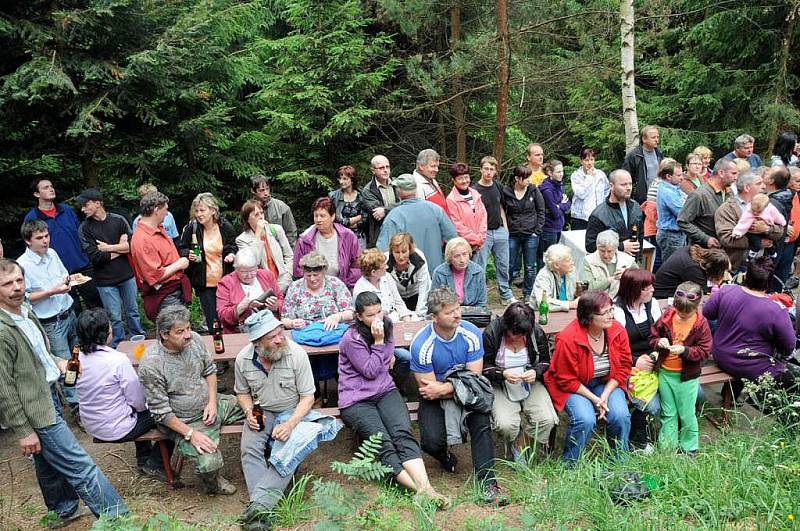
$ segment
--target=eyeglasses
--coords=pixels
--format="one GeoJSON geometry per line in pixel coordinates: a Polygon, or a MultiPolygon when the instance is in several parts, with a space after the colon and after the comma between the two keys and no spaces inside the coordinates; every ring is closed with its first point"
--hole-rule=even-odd
{"type": "Polygon", "coordinates": [[[614,312],[613,307],[603,311],[594,313],[593,315],[604,317],[608,317],[613,316],[614,312]]]}
{"type": "Polygon", "coordinates": [[[699,300],[702,296],[695,293],[687,292],[682,291],[684,290],[676,290],[675,295],[675,297],[683,297],[692,302],[699,300]]]}

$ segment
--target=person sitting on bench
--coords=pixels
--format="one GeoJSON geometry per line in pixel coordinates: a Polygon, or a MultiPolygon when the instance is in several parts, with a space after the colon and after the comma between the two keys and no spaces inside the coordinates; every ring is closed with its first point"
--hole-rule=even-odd
{"type": "Polygon", "coordinates": [[[242,420],[244,415],[233,396],[217,393],[217,367],[200,336],[191,329],[189,310],[181,305],[172,305],[162,308],[156,319],[157,342],[149,347],[140,361],[139,375],[150,410],[160,429],[166,431],[175,442],[177,451],[182,455],[196,460],[196,471],[202,479],[207,493],[232,495],[237,489],[220,474],[223,464],[223,457],[218,449],[220,429],[223,424],[232,424],[242,420]]]}

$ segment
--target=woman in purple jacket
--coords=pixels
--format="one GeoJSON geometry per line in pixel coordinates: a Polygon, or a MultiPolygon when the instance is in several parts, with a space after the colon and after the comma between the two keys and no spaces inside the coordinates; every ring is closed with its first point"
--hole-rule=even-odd
{"type": "Polygon", "coordinates": [[[314,224],[301,235],[297,240],[294,252],[293,274],[296,279],[304,275],[300,263],[300,259],[311,251],[316,250],[327,259],[328,269],[324,274],[337,277],[351,290],[361,275],[358,263],[358,258],[361,251],[357,236],[353,231],[335,222],[336,209],[334,201],[329,196],[315,200],[313,207],[314,224]]]}
{"type": "Polygon", "coordinates": [[[571,202],[564,192],[563,182],[564,172],[563,162],[557,160],[551,160],[544,165],[544,170],[547,177],[539,187],[545,203],[545,219],[541,238],[537,252],[538,270],[544,266],[543,257],[544,252],[552,245],[558,242],[561,233],[565,225],[565,216],[571,206],[571,202]]]}
{"type": "Polygon", "coordinates": [[[338,397],[342,420],[351,429],[365,439],[376,433],[382,433],[382,445],[379,457],[381,463],[391,468],[397,482],[406,487],[415,491],[420,498],[428,498],[440,505],[449,504],[447,498],[436,491],[430,483],[421,454],[420,447],[412,432],[408,410],[389,372],[394,363],[394,342],[392,336],[392,323],[383,313],[379,297],[373,292],[362,292],[355,299],[356,321],[345,333],[340,343],[338,397]]]}
{"type": "MultiPolygon", "coordinates": [[[[787,310],[768,297],[766,292],[774,272],[774,263],[769,257],[758,257],[748,262],[743,286],[725,285],[715,292],[703,306],[703,314],[708,320],[717,320],[717,327],[713,337],[712,354],[718,366],[733,377],[756,381],[762,374],[770,374],[781,388],[791,389],[800,384],[800,371],[796,365],[789,364],[785,361],[793,351],[796,340],[795,331],[787,310]]],[[[741,385],[735,386],[736,395],[741,391],[741,385]]]]}

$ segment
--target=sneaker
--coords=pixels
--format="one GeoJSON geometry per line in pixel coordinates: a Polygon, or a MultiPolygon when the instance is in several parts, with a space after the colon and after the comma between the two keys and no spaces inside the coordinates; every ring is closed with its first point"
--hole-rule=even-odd
{"type": "Polygon", "coordinates": [[[150,477],[166,482],[167,478],[165,472],[163,468],[157,467],[146,466],[139,467],[139,470],[142,475],[150,477]]]}
{"type": "Polygon", "coordinates": [[[441,462],[443,469],[451,473],[455,473],[458,460],[455,455],[448,451],[446,455],[445,460],[441,462]]]}
{"type": "Polygon", "coordinates": [[[250,502],[240,517],[239,521],[244,529],[248,530],[257,531],[268,530],[272,528],[272,519],[271,512],[267,507],[260,503],[256,502],[250,502]]]}
{"type": "Polygon", "coordinates": [[[800,287],[800,278],[799,278],[795,276],[791,276],[787,281],[785,285],[786,288],[791,290],[796,289],[799,285],[800,287]]]}
{"type": "Polygon", "coordinates": [[[499,487],[495,481],[487,483],[483,491],[483,499],[484,503],[500,507],[508,505],[509,501],[507,497],[502,494],[499,487]]]}
{"type": "Polygon", "coordinates": [[[506,299],[502,299],[501,302],[504,306],[508,306],[514,303],[519,302],[517,298],[513,296],[511,297],[506,299]]]}
{"type": "Polygon", "coordinates": [[[64,527],[81,518],[90,515],[91,513],[87,507],[80,507],[72,514],[65,517],[58,516],[47,521],[47,527],[50,529],[58,529],[64,527]]]}

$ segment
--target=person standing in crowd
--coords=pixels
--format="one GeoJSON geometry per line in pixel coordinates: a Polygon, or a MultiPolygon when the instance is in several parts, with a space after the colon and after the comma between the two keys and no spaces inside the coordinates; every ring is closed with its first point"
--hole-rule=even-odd
{"type": "Polygon", "coordinates": [[[339,347],[339,360],[338,403],[344,423],[365,440],[377,433],[382,434],[381,447],[378,457],[381,463],[390,468],[397,483],[415,492],[418,500],[429,499],[441,505],[447,505],[450,500],[437,492],[430,483],[419,445],[413,434],[409,412],[390,374],[396,352],[392,322],[385,313],[381,301],[375,292],[364,292],[355,297],[355,321],[345,333],[339,347]]]}
{"type": "Polygon", "coordinates": [[[132,231],[125,217],[106,211],[102,193],[94,187],[83,191],[76,199],[86,219],[80,224],[79,233],[84,252],[88,255],[93,266],[94,277],[103,305],[111,318],[113,333],[112,347],[114,348],[126,338],[123,313],[130,335],[145,335],[140,319],[137,300],[137,288],[133,270],[128,259],[132,231]]]}
{"type": "Polygon", "coordinates": [[[265,218],[270,223],[280,225],[284,230],[290,245],[293,249],[298,236],[298,232],[296,223],[290,207],[283,201],[271,196],[271,187],[268,178],[263,174],[259,173],[251,177],[251,189],[254,199],[261,202],[265,218]]]}
{"type": "MultiPolygon", "coordinates": [[[[59,358],[66,360],[70,359],[72,347],[78,342],[75,333],[76,314],[73,309],[74,301],[69,295],[73,278],[67,271],[56,251],[50,247],[50,237],[47,223],[41,220],[36,219],[22,223],[21,235],[26,245],[26,250],[18,259],[19,268],[23,269],[28,298],[32,309],[47,337],[50,352],[59,358]]],[[[79,409],[78,393],[75,387],[62,386],[62,391],[72,414],[77,417],[79,409]]]]}
{"type": "Polygon", "coordinates": [[[523,302],[510,304],[501,317],[493,319],[483,332],[484,350],[484,363],[483,374],[492,382],[494,395],[492,414],[492,428],[510,448],[511,458],[516,461],[526,460],[523,433],[521,429],[522,419],[525,419],[525,434],[530,440],[530,444],[541,457],[549,453],[549,437],[552,430],[558,423],[558,417],[543,382],[543,377],[550,365],[550,349],[547,336],[541,327],[536,323],[534,310],[523,302]]]}
{"type": "Polygon", "coordinates": [[[265,220],[261,203],[254,200],[248,200],[243,205],[240,212],[242,231],[235,239],[238,250],[249,248],[258,259],[258,267],[272,273],[280,287],[281,292],[285,293],[292,281],[293,253],[283,229],[280,225],[270,223],[265,220]]]}
{"type": "Polygon", "coordinates": [[[685,203],[687,195],[681,188],[684,177],[680,165],[672,159],[664,159],[659,171],[662,183],[658,189],[656,200],[657,214],[657,228],[656,241],[661,254],[661,263],[665,262],[676,249],[686,245],[686,236],[678,225],[678,217],[685,203]]]}
{"type": "Polygon", "coordinates": [[[585,239],[585,249],[587,253],[595,252],[597,235],[604,230],[614,230],[618,234],[620,239],[619,250],[635,256],[641,251],[643,239],[642,222],[643,217],[639,204],[631,199],[632,187],[631,175],[625,170],[618,169],[611,172],[609,179],[611,191],[607,199],[594,210],[589,218],[585,239]],[[632,242],[632,234],[638,232],[638,237],[632,242]]]}
{"type": "Polygon", "coordinates": [[[134,441],[135,446],[137,467],[142,474],[166,480],[162,459],[158,446],[148,441],[135,441],[139,437],[157,427],[146,405],[144,391],[136,372],[128,356],[109,347],[111,324],[106,309],[90,309],[82,312],[77,319],[76,332],[81,351],[79,355],[81,374],[76,383],[80,399],[82,426],[89,435],[101,441],[117,443],[134,441]]]}
{"type": "Polygon", "coordinates": [[[279,319],[285,297],[271,272],[258,267],[258,260],[250,248],[242,248],[237,251],[233,264],[235,271],[223,277],[218,284],[216,292],[216,302],[217,314],[224,333],[239,333],[243,327],[244,322],[252,313],[268,309],[279,319]]]}
{"type": "Polygon", "coordinates": [[[487,212],[482,200],[482,196],[474,188],[470,187],[470,180],[469,167],[463,163],[454,163],[450,170],[453,186],[447,198],[449,216],[454,225],[459,236],[468,242],[472,249],[473,258],[481,268],[485,268],[485,263],[481,263],[474,257],[485,254],[482,251],[486,239],[487,229],[487,212]]]}
{"type": "Polygon", "coordinates": [[[703,167],[702,156],[692,153],[687,156],[684,177],[680,184],[680,188],[686,195],[690,194],[705,183],[707,179],[703,173],[703,167]]]}
{"type": "Polygon", "coordinates": [[[361,248],[365,248],[366,242],[366,226],[368,213],[362,208],[362,199],[357,186],[357,171],[352,165],[345,165],[338,169],[336,175],[340,188],[329,193],[329,197],[333,200],[336,212],[335,221],[345,227],[353,231],[357,237],[361,248]]]}
{"type": "Polygon", "coordinates": [[[434,208],[430,201],[420,200],[417,196],[418,181],[413,175],[403,174],[392,181],[401,202],[392,209],[384,220],[376,246],[383,251],[388,251],[390,239],[396,234],[402,232],[408,233],[412,236],[416,246],[422,251],[430,273],[443,262],[442,249],[443,243],[457,236],[455,227],[442,208],[434,208]]]}
{"type": "Polygon", "coordinates": [[[186,256],[190,263],[187,274],[201,305],[208,330],[213,331],[214,322],[217,318],[216,301],[217,286],[222,277],[233,271],[233,263],[237,249],[235,241],[236,235],[234,228],[226,219],[221,216],[217,200],[211,193],[204,192],[197,195],[192,202],[189,215],[190,222],[184,227],[181,237],[182,248],[181,255],[186,256]],[[199,255],[194,252],[195,244],[200,251],[199,255]]]}
{"type": "Polygon", "coordinates": [[[796,147],[798,142],[798,138],[796,134],[792,132],[782,132],[776,142],[770,162],[770,166],[775,166],[794,167],[798,166],[798,158],[794,153],[796,147]]]}
{"type": "Polygon", "coordinates": [[[745,159],[750,165],[751,169],[757,168],[763,165],[762,160],[758,154],[754,153],[754,146],[755,140],[750,134],[743,134],[735,138],[733,151],[725,155],[723,159],[731,161],[737,158],[745,159]]]}
{"type": "Polygon", "coordinates": [[[382,224],[384,219],[389,212],[399,201],[395,188],[390,182],[391,167],[388,159],[382,155],[376,155],[371,159],[370,166],[373,176],[361,191],[362,208],[367,216],[367,241],[366,248],[375,247],[382,224]]]}
{"type": "Polygon", "coordinates": [[[454,399],[455,388],[452,379],[462,379],[466,382],[473,380],[472,387],[480,386],[482,394],[486,392],[481,384],[484,352],[481,331],[472,324],[461,320],[461,311],[457,295],[447,287],[431,290],[427,304],[431,320],[414,338],[411,344],[411,368],[419,387],[420,401],[418,414],[422,449],[437,460],[446,471],[452,473],[456,472],[457,458],[449,450],[449,444],[461,444],[463,431],[470,433],[472,461],[477,480],[483,489],[484,501],[493,504],[504,505],[509,502],[502,496],[494,475],[494,443],[492,435],[490,410],[473,408],[468,410],[454,399]],[[452,371],[458,365],[465,366],[463,370],[452,371]]]}
{"type": "Polygon", "coordinates": [[[443,209],[445,213],[449,213],[445,195],[436,179],[436,177],[439,171],[440,157],[438,153],[432,149],[424,149],[417,155],[416,168],[413,173],[416,183],[416,196],[418,199],[430,201],[443,209]]]}
{"type": "Polygon", "coordinates": [[[81,498],[96,517],[102,516],[113,519],[128,514],[128,507],[115,488],[83,448],[63,420],[61,407],[55,386],[67,362],[53,356],[48,349],[45,332],[25,299],[26,285],[22,269],[14,260],[0,259],[0,370],[0,424],[8,428],[13,438],[17,440],[23,457],[32,458],[37,479],[47,510],[55,513],[57,520],[52,525],[64,526],[85,515],[79,508],[81,498]]]}
{"type": "Polygon", "coordinates": [[[509,252],[511,260],[511,270],[510,277],[515,279],[524,263],[524,275],[523,294],[524,300],[528,299],[532,291],[536,271],[537,251],[544,222],[545,211],[544,200],[538,188],[530,183],[531,171],[528,166],[517,166],[514,170],[514,181],[512,186],[506,186],[503,191],[503,200],[508,218],[509,234],[509,252]]]}
{"type": "MultiPolygon", "coordinates": [[[[715,229],[722,249],[726,252],[730,260],[732,272],[743,271],[741,267],[749,245],[747,236],[735,237],[732,233],[744,210],[755,195],[766,191],[762,176],[751,171],[738,176],[736,187],[738,191],[737,195],[730,194],[726,200],[714,214],[715,229]]],[[[755,219],[750,227],[749,234],[758,234],[771,241],[772,245],[783,236],[783,227],[770,226],[762,220],[755,219]]]]}
{"type": "Polygon", "coordinates": [[[483,269],[470,259],[472,250],[468,242],[459,236],[448,241],[445,250],[445,262],[438,266],[432,275],[431,288],[447,287],[455,292],[461,305],[466,306],[488,307],[485,273],[483,269]]]}
{"type": "MultiPolygon", "coordinates": [[[[168,211],[164,219],[163,224],[166,233],[174,240],[178,239],[180,235],[173,214],[168,211]]],[[[137,191],[140,199],[149,193],[158,192],[158,190],[152,183],[145,183],[140,186],[137,191]]],[[[142,216],[139,212],[136,216],[132,225],[134,231],[142,216]]]]}
{"type": "Polygon", "coordinates": [[[509,235],[504,203],[502,186],[495,179],[497,173],[498,163],[494,157],[488,156],[482,158],[480,167],[481,175],[480,179],[475,185],[475,189],[481,194],[481,198],[487,213],[487,228],[485,244],[473,258],[478,264],[485,268],[488,262],[489,253],[494,257],[495,276],[498,288],[503,304],[507,305],[516,301],[509,284],[509,235]]]}
{"type": "MultiPolygon", "coordinates": [[[[51,181],[43,178],[35,178],[31,184],[32,192],[37,201],[37,206],[30,209],[22,221],[42,220],[47,224],[52,246],[61,259],[70,275],[80,273],[90,278],[94,278],[90,262],[81,246],[79,234],[79,220],[73,209],[65,203],[55,203],[56,193],[51,181]]],[[[95,281],[91,280],[79,286],[70,294],[78,305],[76,310],[80,312],[82,298],[85,306],[89,308],[102,307],[102,302],[95,281]]]]}
{"type": "Polygon", "coordinates": [[[708,180],[712,173],[710,168],[711,164],[712,151],[708,147],[704,146],[698,146],[693,150],[692,154],[699,155],[701,158],[702,165],[701,174],[701,181],[704,182],[708,180]]]}
{"type": "Polygon", "coordinates": [[[529,183],[534,186],[538,187],[544,180],[546,176],[544,170],[544,154],[542,146],[536,143],[530,143],[526,149],[526,158],[527,166],[531,171],[529,178],[529,183]]]}
{"type": "Polygon", "coordinates": [[[571,203],[564,191],[563,183],[564,171],[563,162],[556,160],[550,160],[544,167],[546,178],[538,188],[544,200],[545,208],[545,219],[540,240],[537,251],[537,266],[540,270],[543,266],[543,253],[552,245],[558,243],[561,233],[565,226],[566,214],[570,211],[571,203]]]}
{"type": "Polygon", "coordinates": [[[596,251],[587,255],[584,260],[584,269],[580,277],[582,281],[587,282],[589,290],[599,290],[608,292],[612,299],[617,296],[621,277],[627,269],[636,268],[635,259],[630,255],[618,250],[619,240],[618,234],[612,230],[607,230],[598,234],[596,241],[596,251]]]}
{"type": "Polygon", "coordinates": [[[223,458],[218,446],[221,426],[241,421],[245,416],[232,395],[217,394],[217,368],[201,337],[191,329],[190,313],[183,305],[163,307],[156,319],[157,342],[147,348],[140,362],[138,375],[145,390],[147,403],[157,424],[163,427],[176,444],[176,449],[181,455],[195,460],[195,468],[208,494],[233,495],[237,488],[220,474],[223,465],[223,458]]]}
{"type": "Polygon", "coordinates": [[[630,427],[630,415],[624,390],[630,374],[631,362],[630,349],[624,328],[613,319],[612,300],[606,292],[588,292],[579,299],[576,318],[556,336],[555,347],[549,367],[544,376],[545,384],[557,412],[565,409],[570,419],[564,449],[563,460],[568,467],[575,466],[599,420],[606,420],[606,431],[616,454],[627,452],[630,427]]]}
{"type": "Polygon", "coordinates": [[[580,153],[580,165],[572,174],[570,179],[573,195],[571,213],[571,230],[586,230],[589,217],[596,207],[604,202],[610,191],[610,185],[606,174],[601,170],[595,167],[595,150],[588,148],[583,148],[580,153]]]}
{"type": "Polygon", "coordinates": [[[313,209],[314,224],[300,236],[295,247],[293,262],[293,276],[298,278],[304,275],[299,261],[309,253],[316,250],[326,258],[328,266],[326,274],[340,279],[351,290],[361,275],[358,265],[358,258],[361,252],[357,236],[349,229],[335,222],[335,216],[336,212],[333,200],[328,197],[318,199],[314,202],[313,209]]]}
{"type": "Polygon", "coordinates": [[[730,185],[736,182],[739,174],[738,168],[734,162],[723,158],[716,162],[714,174],[705,183],[694,192],[688,196],[678,217],[678,226],[687,235],[687,243],[700,245],[706,248],[719,248],[720,244],[716,232],[714,221],[715,213],[725,201],[730,191],[730,185]]]}
{"type": "Polygon", "coordinates": [[[712,333],[708,322],[698,310],[702,299],[702,289],[691,281],[679,285],[674,295],[673,304],[654,324],[651,333],[651,345],[658,353],[654,368],[658,375],[661,410],[661,427],[659,433],[659,445],[667,449],[678,448],[689,455],[695,455],[699,446],[699,428],[696,412],[696,406],[702,362],[709,357],[712,343],[712,333]]]}
{"type": "MultiPolygon", "coordinates": [[[[791,219],[794,194],[788,187],[790,180],[790,172],[786,166],[778,166],[767,169],[764,174],[764,180],[769,198],[771,203],[787,221],[791,219]]],[[[777,253],[778,258],[775,264],[775,275],[783,284],[787,281],[790,273],[794,255],[795,245],[784,238],[777,240],[773,253],[777,253]]],[[[793,236],[795,228],[784,224],[784,236],[793,236]]]]}
{"type": "Polygon", "coordinates": [[[640,205],[646,201],[648,189],[657,176],[659,165],[664,156],[658,148],[661,135],[657,126],[649,125],[643,128],[641,132],[640,143],[627,153],[621,167],[631,176],[633,184],[632,198],[640,205]]]}
{"type": "Polygon", "coordinates": [[[239,520],[246,531],[269,531],[273,525],[271,512],[281,499],[297,467],[310,452],[317,448],[318,442],[333,440],[342,425],[337,421],[312,410],[314,399],[314,386],[308,354],[298,345],[285,337],[282,323],[269,311],[261,311],[250,316],[245,322],[250,343],[237,354],[235,365],[235,389],[237,401],[245,416],[240,447],[242,467],[250,502],[239,520]],[[261,426],[253,408],[257,402],[262,410],[261,426]]]}
{"type": "Polygon", "coordinates": [[[427,314],[427,298],[431,285],[431,280],[425,257],[421,250],[416,249],[412,236],[405,232],[400,232],[391,237],[388,251],[384,253],[387,259],[387,273],[394,281],[399,293],[407,308],[415,310],[418,318],[424,319],[427,314]]]}
{"type": "Polygon", "coordinates": [[[144,195],[140,201],[141,219],[130,240],[131,262],[140,285],[144,311],[148,319],[154,321],[161,308],[171,305],[180,304],[187,300],[191,300],[190,285],[183,286],[184,270],[188,268],[190,263],[187,257],[181,257],[173,241],[166,232],[162,224],[168,212],[168,197],[159,191],[144,195]]]}

